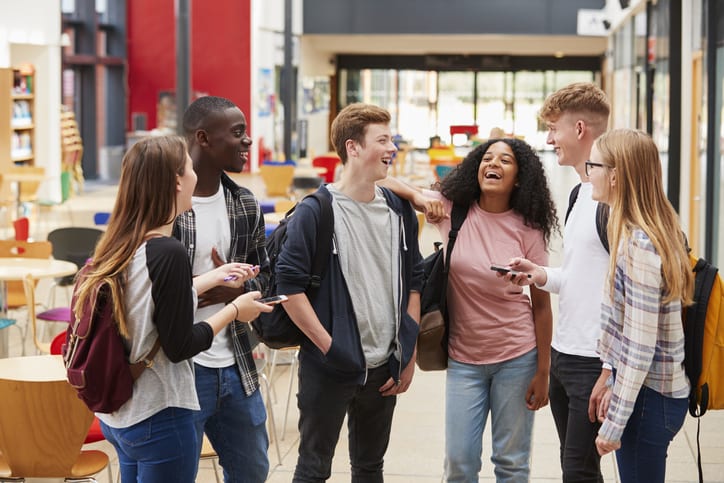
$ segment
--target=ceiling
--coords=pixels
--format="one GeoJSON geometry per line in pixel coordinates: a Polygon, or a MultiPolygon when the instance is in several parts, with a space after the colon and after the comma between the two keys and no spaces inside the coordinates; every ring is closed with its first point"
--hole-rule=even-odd
{"type": "Polygon", "coordinates": [[[565,56],[599,56],[604,54],[607,46],[607,37],[579,36],[556,36],[546,35],[536,36],[514,35],[449,35],[445,34],[427,35],[410,34],[404,35],[366,35],[304,34],[304,41],[312,45],[314,49],[320,53],[334,54],[401,55],[449,54],[459,55],[472,54],[550,56],[559,53],[565,56]]]}

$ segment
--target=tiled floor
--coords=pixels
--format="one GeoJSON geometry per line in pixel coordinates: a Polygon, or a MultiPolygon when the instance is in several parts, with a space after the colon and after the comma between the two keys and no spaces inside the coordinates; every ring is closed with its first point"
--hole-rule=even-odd
{"type": "MultiPolygon", "coordinates": [[[[398,400],[390,445],[386,456],[385,469],[386,480],[393,483],[438,482],[442,480],[444,437],[443,425],[445,373],[441,372],[424,373],[417,371],[411,389],[398,400]]],[[[269,458],[272,466],[268,481],[273,483],[290,482],[295,464],[298,441],[296,426],[298,415],[295,402],[296,378],[292,380],[291,400],[286,427],[282,429],[289,385],[289,364],[277,366],[272,379],[272,403],[278,434],[284,429],[284,438],[278,440],[282,459],[279,463],[274,448],[270,447],[269,458]]],[[[44,210],[30,231],[36,239],[43,239],[50,229],[65,225],[93,226],[93,212],[111,210],[115,193],[115,186],[99,183],[89,183],[85,194],[72,199],[64,205],[44,210]]],[[[549,408],[545,407],[536,414],[531,467],[531,480],[535,482],[551,482],[560,481],[558,441],[549,408]]],[[[702,421],[701,437],[705,482],[724,482],[724,411],[708,413],[702,421]]],[[[671,482],[697,482],[696,459],[697,420],[688,417],[685,426],[670,446],[667,479],[671,482]]],[[[343,429],[333,466],[333,473],[330,482],[344,482],[350,479],[347,451],[346,433],[343,429]]],[[[566,202],[567,189],[575,183],[568,173],[558,168],[550,178],[560,207],[566,202]]],[[[488,429],[484,437],[483,468],[480,481],[495,481],[490,460],[490,438],[488,429]]],[[[421,245],[423,252],[429,252],[438,234],[431,226],[424,226],[421,245]]],[[[197,482],[216,482],[211,461],[206,460],[202,462],[197,482]]],[[[618,481],[613,456],[606,456],[603,461],[604,475],[607,482],[618,481]]],[[[263,197],[263,184],[258,177],[239,176],[239,181],[263,197]]],[[[111,456],[114,476],[118,473],[115,453],[108,443],[102,442],[87,446],[105,451],[111,456]]],[[[11,355],[19,355],[21,343],[16,331],[10,331],[11,355]]],[[[41,281],[39,299],[45,301],[43,291],[47,291],[47,284],[41,281]]],[[[97,475],[100,482],[107,482],[107,472],[97,475]]],[[[554,249],[551,263],[557,263],[558,251],[554,249]]],[[[32,354],[32,343],[26,349],[32,354]]]]}

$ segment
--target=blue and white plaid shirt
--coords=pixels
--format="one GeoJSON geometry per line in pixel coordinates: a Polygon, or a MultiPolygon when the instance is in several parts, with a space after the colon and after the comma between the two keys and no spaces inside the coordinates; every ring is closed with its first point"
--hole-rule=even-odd
{"type": "Polygon", "coordinates": [[[661,259],[649,237],[640,229],[634,229],[629,239],[620,245],[617,256],[613,301],[611,306],[610,284],[606,281],[602,309],[602,331],[599,343],[599,352],[602,361],[611,365],[617,371],[611,401],[606,418],[599,431],[600,436],[609,441],[619,441],[633,409],[642,384],[669,398],[688,398],[690,387],[684,368],[684,336],[682,320],[682,305],[678,299],[664,304],[664,284],[661,269],[661,259]]]}

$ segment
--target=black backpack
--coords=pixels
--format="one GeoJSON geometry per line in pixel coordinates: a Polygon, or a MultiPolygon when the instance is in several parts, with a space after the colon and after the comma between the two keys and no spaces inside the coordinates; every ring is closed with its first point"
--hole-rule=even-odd
{"type": "MultiPolygon", "coordinates": [[[[260,314],[258,318],[250,322],[254,330],[261,341],[271,348],[276,349],[299,346],[306,337],[291,319],[281,304],[276,304],[272,312],[260,314]]],[[[307,196],[315,198],[320,205],[320,222],[318,228],[317,245],[312,262],[310,280],[305,292],[312,302],[315,298],[321,282],[322,276],[326,269],[331,250],[334,224],[331,203],[327,195],[317,191],[307,196]]],[[[288,223],[298,204],[289,210],[279,224],[267,238],[266,247],[270,263],[271,274],[268,291],[269,295],[277,295],[277,289],[275,269],[276,262],[285,242],[288,223]]]]}
{"type": "MultiPolygon", "coordinates": [[[[596,226],[598,235],[601,242],[607,253],[610,253],[609,244],[607,233],[607,227],[610,211],[608,205],[599,202],[597,206],[596,215],[596,226]]],[[[566,222],[575,203],[579,194],[581,185],[579,182],[572,190],[569,195],[569,200],[564,222],[566,222]]]]}

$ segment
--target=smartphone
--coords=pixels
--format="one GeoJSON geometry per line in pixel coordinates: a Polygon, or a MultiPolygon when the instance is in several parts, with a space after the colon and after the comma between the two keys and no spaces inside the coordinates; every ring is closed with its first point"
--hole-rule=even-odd
{"type": "MultiPolygon", "coordinates": [[[[500,265],[492,264],[490,267],[491,270],[498,272],[505,275],[506,274],[511,274],[512,276],[516,276],[520,274],[522,272],[518,272],[507,267],[500,265]]],[[[527,278],[531,278],[531,274],[527,274],[527,278]]]]}
{"type": "Polygon", "coordinates": [[[275,296],[274,296],[258,299],[256,301],[263,304],[269,305],[273,305],[284,302],[288,300],[288,297],[285,295],[277,295],[275,296]]]}

